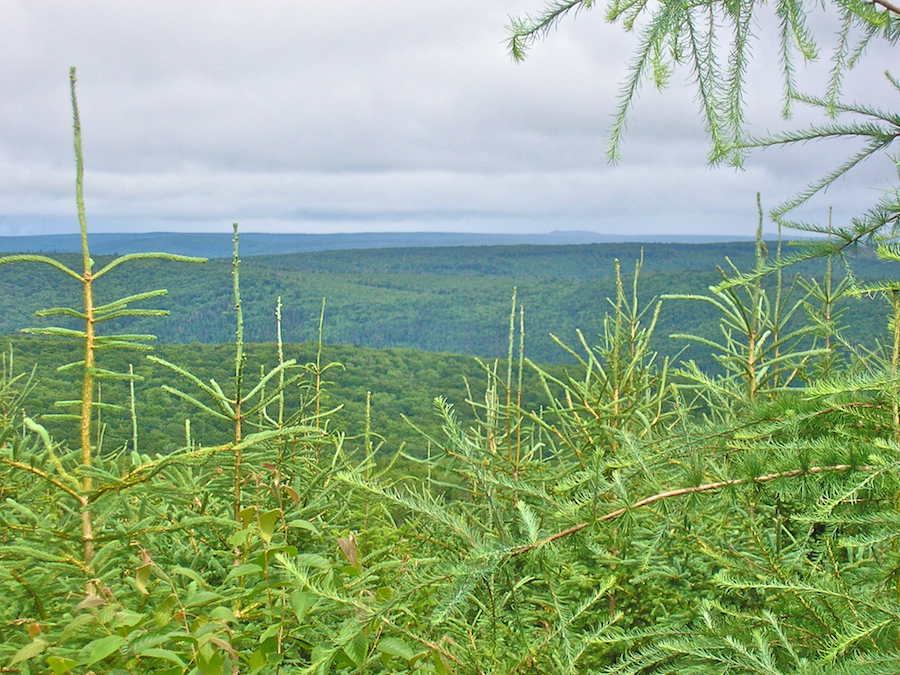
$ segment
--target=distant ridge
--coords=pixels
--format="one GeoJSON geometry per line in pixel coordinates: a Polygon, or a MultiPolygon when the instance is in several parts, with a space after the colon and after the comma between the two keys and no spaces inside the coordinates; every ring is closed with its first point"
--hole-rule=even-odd
{"type": "MultiPolygon", "coordinates": [[[[299,253],[334,250],[419,247],[533,245],[570,245],[631,242],[696,244],[751,241],[753,237],[735,236],[672,235],[610,235],[584,231],[557,231],[545,234],[493,234],[426,232],[406,232],[307,234],[245,233],[241,235],[241,255],[248,256],[299,253]]],[[[91,251],[96,254],[122,254],[139,252],[158,251],[215,258],[231,257],[232,248],[231,233],[189,233],[153,232],[148,233],[100,233],[91,235],[91,251]]],[[[80,236],[76,234],[51,235],[0,236],[0,253],[22,252],[61,253],[81,252],[80,236]]]]}

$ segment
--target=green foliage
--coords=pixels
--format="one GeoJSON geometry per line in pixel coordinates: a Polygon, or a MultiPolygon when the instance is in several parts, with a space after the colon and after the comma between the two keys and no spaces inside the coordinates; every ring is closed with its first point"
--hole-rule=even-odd
{"type": "MultiPolygon", "coordinates": [[[[769,396],[791,385],[796,378],[805,372],[808,362],[825,358],[829,362],[835,358],[828,340],[836,333],[831,311],[840,297],[829,290],[823,292],[814,282],[797,279],[785,290],[783,271],[779,266],[782,245],[779,240],[775,266],[776,285],[774,289],[766,289],[762,283],[768,255],[766,244],[762,240],[763,213],[760,203],[756,264],[755,272],[745,276],[732,262],[733,278],[720,268],[723,281],[706,296],[665,296],[671,299],[685,299],[710,304],[720,313],[720,340],[716,341],[689,334],[676,334],[671,337],[700,343],[713,350],[713,357],[723,369],[723,376],[711,380],[695,363],[689,363],[678,373],[687,380],[697,383],[706,407],[728,409],[736,403],[754,402],[761,396],[769,396]],[[811,306],[808,299],[812,296],[823,298],[826,305],[826,317],[818,322],[798,323],[801,314],[816,316],[820,308],[811,306]],[[826,347],[819,348],[810,336],[817,333],[826,335],[826,347]],[[797,285],[808,289],[806,295],[798,298],[793,296],[797,285]]],[[[826,272],[826,289],[832,288],[830,266],[826,272]]]]}
{"type": "Polygon", "coordinates": [[[633,437],[641,438],[667,423],[675,413],[673,405],[675,390],[670,381],[668,359],[661,359],[652,348],[651,341],[662,306],[660,301],[642,307],[638,294],[638,284],[643,261],[636,262],[631,295],[626,293],[619,265],[616,260],[616,300],[610,300],[613,313],[605,316],[599,344],[591,348],[582,333],[578,333],[585,357],[562,345],[578,362],[580,374],[577,378],[567,372],[564,379],[554,377],[545,370],[531,364],[537,371],[550,404],[543,415],[530,417],[547,432],[552,444],[565,444],[584,463],[581,454],[606,445],[612,451],[619,451],[619,439],[633,437]],[[641,325],[644,319],[649,319],[649,325],[641,325]]]}

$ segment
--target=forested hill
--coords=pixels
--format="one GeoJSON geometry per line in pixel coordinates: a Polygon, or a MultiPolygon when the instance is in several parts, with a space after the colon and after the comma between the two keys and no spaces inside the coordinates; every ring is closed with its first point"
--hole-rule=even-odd
{"type": "MultiPolygon", "coordinates": [[[[497,357],[507,355],[510,303],[514,287],[525,310],[526,353],[537,362],[560,362],[570,358],[550,337],[551,332],[567,343],[576,343],[578,328],[591,340],[602,328],[604,315],[615,292],[615,259],[619,259],[627,282],[643,252],[644,265],[640,286],[642,300],[673,293],[707,293],[709,286],[722,280],[717,266],[753,267],[753,243],[671,244],[622,243],[569,246],[492,246],[353,250],[242,258],[241,279],[248,342],[269,342],[275,338],[275,307],[278,296],[283,300],[283,339],[293,342],[316,341],[323,297],[327,301],[323,336],[325,343],[411,349],[497,357]]],[[[169,294],[153,305],[171,310],[170,318],[131,320],[128,331],[154,333],[165,343],[224,343],[234,340],[231,260],[217,259],[203,265],[141,260],[109,272],[95,286],[100,302],[153,288],[168,288],[169,294]]],[[[61,275],[32,264],[0,265],[0,333],[10,334],[46,321],[33,316],[38,309],[78,303],[79,285],[61,275]]],[[[655,346],[666,355],[678,353],[685,343],[667,339],[670,333],[693,332],[709,336],[717,335],[717,317],[710,305],[687,300],[666,300],[660,314],[655,346]]],[[[881,311],[872,300],[853,301],[844,322],[851,325],[851,340],[879,335],[884,329],[881,311]]],[[[863,278],[880,278],[888,270],[863,254],[854,261],[854,270],[863,278]]],[[[821,277],[825,263],[816,261],[790,271],[821,277]]],[[[96,255],[98,266],[108,259],[96,255]]]]}
{"type": "MultiPolygon", "coordinates": [[[[466,275],[529,278],[603,279],[613,277],[615,261],[619,260],[625,270],[631,270],[635,261],[644,258],[644,272],[691,272],[710,273],[721,279],[716,266],[727,266],[728,259],[740,268],[749,269],[754,263],[755,242],[662,243],[627,242],[572,245],[460,246],[395,249],[371,249],[351,251],[326,251],[302,255],[276,255],[254,260],[269,267],[280,269],[296,269],[310,272],[333,273],[466,275]]],[[[865,256],[857,273],[864,276],[881,273],[885,266],[865,256]]],[[[812,273],[822,266],[814,263],[802,265],[803,272],[812,273]]],[[[770,242],[766,245],[774,250],[777,244],[770,242]]]]}

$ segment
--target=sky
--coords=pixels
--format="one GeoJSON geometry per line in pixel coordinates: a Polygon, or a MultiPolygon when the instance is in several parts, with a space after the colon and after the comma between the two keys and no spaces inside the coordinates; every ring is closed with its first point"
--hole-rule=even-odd
{"type": "MultiPolygon", "coordinates": [[[[566,19],[517,64],[505,46],[509,18],[539,11],[544,0],[341,0],[189,0],[124,3],[119,0],[0,0],[0,235],[76,232],[68,70],[76,65],[85,157],[85,190],[89,227],[96,232],[157,231],[228,232],[234,220],[246,231],[310,233],[400,231],[535,233],[580,229],[599,233],[749,235],[756,229],[756,192],[769,209],[838,164],[849,147],[820,143],[796,149],[769,149],[751,154],[744,171],[707,165],[708,144],[689,73],[677,71],[665,93],[645,85],[635,106],[618,165],[609,164],[605,152],[612,115],[636,40],[619,26],[604,23],[602,6],[566,19]]],[[[759,18],[747,96],[750,130],[770,133],[816,119],[802,110],[790,124],[780,119],[781,93],[772,20],[759,18]]],[[[820,222],[832,205],[837,225],[866,208],[888,187],[894,162],[878,157],[835,186],[801,215],[820,222]]],[[[847,82],[849,96],[890,103],[882,71],[894,54],[876,44],[847,82]]],[[[810,92],[819,93],[828,59],[798,73],[810,92]]],[[[812,18],[827,40],[833,28],[824,14],[812,18]]]]}

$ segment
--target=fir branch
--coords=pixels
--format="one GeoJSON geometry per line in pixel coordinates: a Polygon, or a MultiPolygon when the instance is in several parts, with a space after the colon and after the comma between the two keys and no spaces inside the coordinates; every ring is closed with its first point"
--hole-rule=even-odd
{"type": "Polygon", "coordinates": [[[82,498],[80,494],[72,488],[58,480],[46,472],[34,466],[15,460],[3,457],[0,457],[0,462],[14,468],[31,473],[46,481],[64,492],[80,502],[82,498]]]}
{"type": "Polygon", "coordinates": [[[110,271],[119,265],[134,260],[142,260],[146,259],[159,260],[164,260],[176,262],[199,263],[205,263],[209,259],[175,254],[152,252],[145,253],[133,253],[124,255],[117,258],[92,276],[94,280],[110,271]]]}

